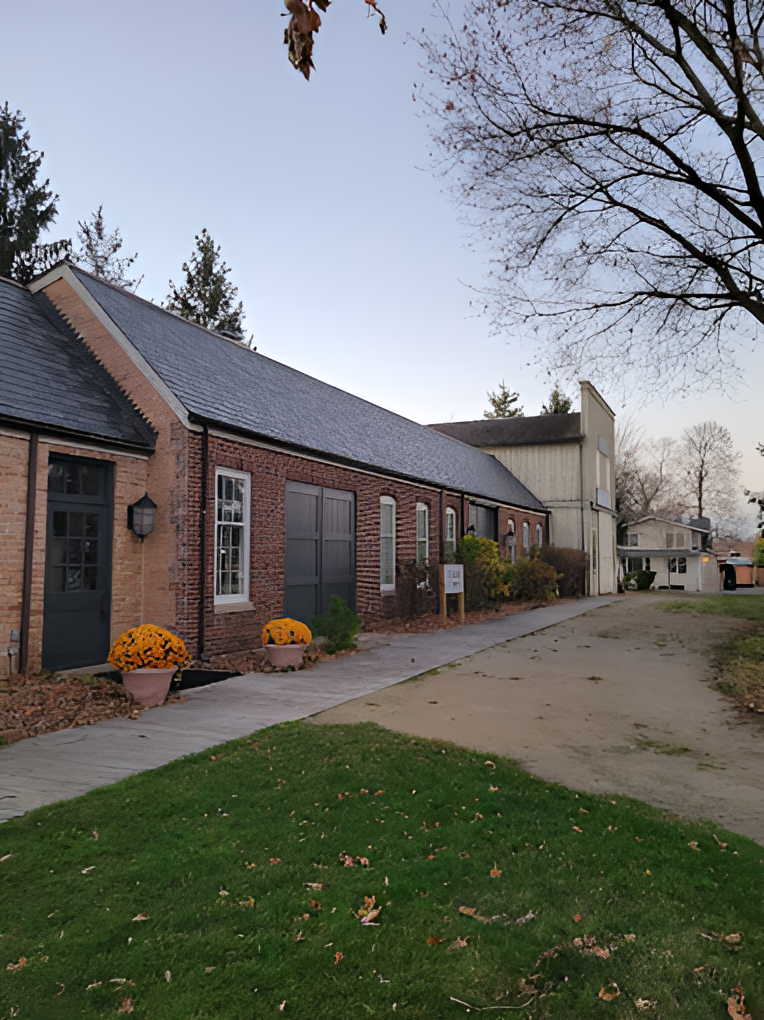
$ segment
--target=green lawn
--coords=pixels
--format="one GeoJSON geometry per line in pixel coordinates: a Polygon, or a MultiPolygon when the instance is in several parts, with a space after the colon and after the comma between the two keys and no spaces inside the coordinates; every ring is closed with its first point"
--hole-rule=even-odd
{"type": "Polygon", "coordinates": [[[372,725],[324,727],[300,723],[280,726],[199,755],[6,823],[0,830],[0,1019],[47,1020],[126,1016],[159,1020],[246,1020],[264,1017],[345,1020],[388,1015],[444,1020],[466,1014],[464,1005],[528,1007],[491,1015],[568,1018],[653,1016],[690,1019],[726,1017],[726,998],[740,982],[754,1020],[764,1018],[764,847],[707,823],[688,823],[627,798],[579,794],[530,776],[510,763],[440,743],[397,735],[372,725]],[[372,895],[383,908],[376,926],[364,926],[354,915],[372,895]],[[338,857],[343,853],[369,861],[346,868],[338,857]],[[653,1008],[638,1009],[636,1000],[657,1001],[653,1008]]]}
{"type": "Polygon", "coordinates": [[[667,603],[662,607],[666,612],[685,613],[691,612],[729,617],[747,620],[764,622],[764,595],[730,595],[720,594],[718,595],[698,595],[688,599],[683,599],[667,603]]]}

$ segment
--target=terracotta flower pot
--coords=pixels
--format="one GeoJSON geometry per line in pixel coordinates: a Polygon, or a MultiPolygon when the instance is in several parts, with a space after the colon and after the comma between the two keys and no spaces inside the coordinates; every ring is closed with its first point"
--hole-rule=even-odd
{"type": "Polygon", "coordinates": [[[302,663],[305,650],[307,646],[303,644],[289,644],[283,645],[269,644],[264,646],[268,658],[272,666],[276,668],[299,667],[302,663]]]}
{"type": "Polygon", "coordinates": [[[161,705],[167,697],[172,679],[177,670],[177,666],[172,668],[138,669],[127,672],[121,672],[123,685],[128,692],[146,708],[161,705]]]}

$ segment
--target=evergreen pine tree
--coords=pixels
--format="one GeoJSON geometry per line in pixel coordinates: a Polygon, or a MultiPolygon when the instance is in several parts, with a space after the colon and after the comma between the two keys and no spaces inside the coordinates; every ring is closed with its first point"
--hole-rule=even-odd
{"type": "Polygon", "coordinates": [[[102,211],[102,204],[93,214],[90,221],[78,222],[79,229],[77,236],[81,246],[73,259],[96,276],[131,290],[136,289],[142,277],[137,280],[127,279],[126,272],[138,257],[137,253],[131,257],[120,257],[118,254],[124,242],[117,227],[111,235],[106,232],[102,211]]]}
{"type": "Polygon", "coordinates": [[[44,154],[30,148],[30,135],[23,127],[25,120],[20,111],[12,112],[7,102],[0,109],[0,276],[17,278],[24,282],[31,278],[46,256],[65,253],[68,242],[62,242],[49,246],[41,246],[37,244],[40,233],[54,221],[57,213],[57,197],[49,188],[49,180],[39,181],[38,174],[44,154]]]}
{"type": "Polygon", "coordinates": [[[523,406],[514,407],[519,398],[519,392],[510,392],[507,388],[503,379],[498,393],[492,392],[487,392],[488,400],[492,410],[484,411],[484,418],[490,419],[520,417],[524,417],[523,406]]]}
{"type": "Polygon", "coordinates": [[[185,283],[178,287],[171,281],[166,307],[184,317],[209,329],[244,340],[243,320],[243,304],[234,304],[238,289],[226,278],[230,270],[220,258],[220,250],[205,228],[201,234],[195,237],[196,246],[189,263],[184,263],[182,268],[186,276],[185,283]]]}
{"type": "Polygon", "coordinates": [[[542,405],[541,415],[558,414],[565,414],[570,413],[572,406],[572,399],[562,392],[559,385],[559,382],[555,382],[555,385],[549,396],[547,404],[542,405]]]}

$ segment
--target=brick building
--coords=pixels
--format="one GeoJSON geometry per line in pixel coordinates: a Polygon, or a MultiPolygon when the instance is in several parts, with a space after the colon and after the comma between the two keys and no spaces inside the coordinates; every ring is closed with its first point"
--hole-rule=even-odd
{"type": "Polygon", "coordinates": [[[12,666],[3,646],[19,652],[21,665],[58,669],[103,663],[111,641],[127,628],[149,621],[181,635],[194,655],[252,647],[268,619],[286,614],[304,620],[324,609],[332,593],[342,595],[367,620],[389,613],[395,594],[396,562],[416,558],[438,563],[468,528],[499,541],[506,555],[520,534],[548,541],[548,512],[543,503],[494,457],[305,375],[63,263],[28,287],[0,280],[0,673],[12,666]],[[142,540],[128,527],[129,509],[146,495],[156,506],[153,530],[142,540]]]}

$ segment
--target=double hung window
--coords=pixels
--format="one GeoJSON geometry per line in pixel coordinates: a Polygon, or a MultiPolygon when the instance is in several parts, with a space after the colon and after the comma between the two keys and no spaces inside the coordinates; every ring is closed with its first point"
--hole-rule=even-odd
{"type": "Polygon", "coordinates": [[[396,502],[394,498],[384,495],[380,499],[380,590],[385,591],[395,591],[395,565],[396,561],[395,542],[396,518],[396,502]]]}
{"type": "Polygon", "coordinates": [[[543,530],[541,525],[537,524],[535,529],[536,535],[536,539],[535,543],[538,548],[541,548],[543,544],[543,530]]]}
{"type": "Polygon", "coordinates": [[[418,503],[416,509],[416,560],[418,564],[423,564],[427,562],[429,557],[429,508],[424,504],[418,503]]]}
{"type": "Polygon", "coordinates": [[[670,573],[687,574],[687,561],[686,557],[671,557],[669,568],[670,573]]]}
{"type": "Polygon", "coordinates": [[[216,469],[215,536],[215,602],[219,604],[246,602],[249,596],[248,558],[249,553],[250,499],[250,477],[247,473],[226,469],[216,469]]]}
{"type": "Polygon", "coordinates": [[[522,556],[528,558],[530,551],[530,524],[525,520],[522,527],[522,556]]]}
{"type": "Polygon", "coordinates": [[[445,515],[445,551],[447,555],[454,555],[456,551],[456,511],[452,508],[447,508],[445,515]]]}

